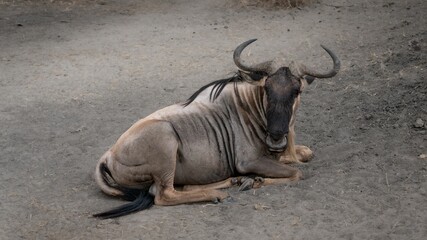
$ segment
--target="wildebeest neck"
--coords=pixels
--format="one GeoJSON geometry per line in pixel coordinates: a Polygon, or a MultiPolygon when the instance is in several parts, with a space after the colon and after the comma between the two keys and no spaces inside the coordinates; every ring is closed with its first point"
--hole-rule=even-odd
{"type": "Polygon", "coordinates": [[[266,101],[265,92],[263,87],[256,86],[245,83],[235,85],[235,89],[234,102],[241,110],[239,114],[244,121],[242,124],[244,124],[250,128],[258,137],[264,141],[267,125],[266,114],[266,101]]]}

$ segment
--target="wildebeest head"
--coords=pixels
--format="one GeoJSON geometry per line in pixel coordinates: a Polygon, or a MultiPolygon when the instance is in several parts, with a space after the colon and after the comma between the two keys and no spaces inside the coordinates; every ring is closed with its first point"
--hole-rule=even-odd
{"type": "Polygon", "coordinates": [[[294,68],[292,72],[289,67],[283,66],[273,70],[272,62],[267,62],[253,66],[248,66],[243,64],[240,59],[240,55],[244,48],[257,39],[253,39],[240,44],[234,52],[234,62],[239,67],[242,78],[246,81],[263,87],[266,95],[264,104],[266,109],[267,131],[265,142],[271,152],[281,152],[285,150],[287,146],[288,136],[290,126],[293,120],[296,109],[299,103],[299,96],[306,81],[309,85],[317,78],[329,78],[335,76],[338,72],[340,68],[340,62],[334,53],[326,47],[322,46],[331,57],[334,63],[333,69],[326,73],[320,73],[301,64],[294,68]]]}

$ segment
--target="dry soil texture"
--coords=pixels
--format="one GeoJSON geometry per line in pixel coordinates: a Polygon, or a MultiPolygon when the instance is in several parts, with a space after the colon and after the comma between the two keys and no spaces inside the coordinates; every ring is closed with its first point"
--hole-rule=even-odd
{"type": "Polygon", "coordinates": [[[152,0],[108,1],[11,1],[0,1],[0,239],[427,239],[427,163],[426,128],[427,116],[426,49],[427,3],[423,0],[318,0],[308,6],[290,9],[268,9],[249,6],[243,7],[231,1],[158,1],[152,0]],[[114,220],[92,219],[91,214],[122,204],[121,200],[108,197],[101,193],[91,176],[97,160],[133,122],[162,107],[184,100],[201,86],[213,80],[230,76],[237,70],[232,61],[232,52],[237,45],[251,38],[259,38],[244,55],[245,60],[254,63],[278,57],[299,61],[318,68],[327,69],[332,63],[318,44],[326,44],[338,54],[342,62],[342,71],[334,79],[316,80],[304,93],[297,123],[297,141],[312,148],[316,155],[310,163],[298,166],[304,173],[305,179],[293,185],[274,186],[243,192],[233,188],[227,190],[234,201],[216,204],[206,203],[165,207],[155,206],[151,209],[114,220]]]}

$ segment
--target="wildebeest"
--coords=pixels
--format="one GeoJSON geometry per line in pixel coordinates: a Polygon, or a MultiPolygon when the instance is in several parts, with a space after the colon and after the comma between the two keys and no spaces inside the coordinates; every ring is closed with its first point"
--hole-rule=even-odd
{"type": "Polygon", "coordinates": [[[242,182],[242,176],[250,174],[262,177],[257,179],[256,186],[300,180],[302,175],[299,170],[284,163],[306,161],[312,156],[311,150],[304,146],[296,146],[294,142],[295,113],[300,102],[300,95],[306,84],[310,84],[316,78],[329,78],[335,76],[340,68],[340,62],[332,51],[322,46],[333,60],[333,68],[325,73],[318,72],[301,64],[291,64],[290,67],[280,66],[271,61],[249,67],[240,60],[242,50],[257,39],[253,39],[240,44],[234,51],[234,61],[239,70],[233,77],[215,81],[204,86],[194,93],[185,103],[172,105],[157,111],[135,123],[117,141],[99,160],[95,173],[96,180],[102,191],[107,194],[133,201],[120,207],[94,216],[105,218],[117,217],[150,207],[153,203],[159,205],[169,205],[205,201],[217,201],[226,198],[227,194],[218,190],[242,182]],[[184,187],[179,191],[174,188],[179,185],[184,187]]]}

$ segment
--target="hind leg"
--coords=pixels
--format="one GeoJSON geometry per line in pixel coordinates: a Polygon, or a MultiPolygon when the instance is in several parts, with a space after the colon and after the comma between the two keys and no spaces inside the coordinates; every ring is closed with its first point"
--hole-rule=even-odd
{"type": "Polygon", "coordinates": [[[256,176],[256,177],[239,176],[237,177],[232,177],[222,181],[214,183],[203,185],[186,185],[182,187],[183,191],[202,190],[216,190],[228,188],[235,186],[240,186],[238,190],[243,191],[248,190],[252,188],[259,188],[266,185],[278,184],[292,182],[293,180],[289,178],[264,178],[256,176]]]}
{"type": "Polygon", "coordinates": [[[202,185],[186,185],[182,187],[183,191],[202,190],[215,190],[228,188],[239,184],[241,180],[242,177],[233,177],[222,181],[214,183],[202,185]]]}
{"type": "Polygon", "coordinates": [[[176,205],[180,204],[189,203],[211,201],[220,201],[228,197],[227,193],[216,190],[218,185],[214,186],[215,184],[208,187],[202,187],[205,185],[196,185],[194,189],[189,190],[179,191],[175,190],[173,184],[174,174],[168,174],[167,177],[161,179],[155,180],[155,188],[154,192],[155,198],[154,200],[156,205],[165,205],[163,206],[172,205],[176,205]]]}
{"type": "Polygon", "coordinates": [[[187,203],[203,202],[210,201],[220,201],[228,197],[227,193],[216,190],[201,190],[179,191],[176,190],[172,187],[165,187],[155,195],[155,205],[162,205],[166,206],[171,205],[175,205],[187,203]]]}
{"type": "MultiPolygon", "coordinates": [[[[145,156],[143,156],[156,161],[151,166],[151,175],[154,181],[154,189],[149,191],[155,196],[154,201],[156,205],[176,205],[186,203],[192,203],[197,202],[222,200],[228,196],[228,194],[217,190],[206,190],[176,191],[174,187],[174,181],[175,177],[178,146],[179,141],[173,128],[168,122],[158,122],[153,132],[153,137],[144,143],[151,151],[145,151],[145,156]]],[[[150,129],[145,128],[146,134],[149,134],[150,129]]]]}
{"type": "Polygon", "coordinates": [[[156,174],[154,177],[155,186],[152,192],[155,197],[154,201],[156,205],[161,205],[165,206],[182,204],[186,203],[190,203],[210,201],[220,201],[228,197],[227,193],[219,191],[214,188],[198,188],[185,191],[179,191],[175,190],[174,185],[175,170],[176,158],[171,162],[170,168],[163,168],[162,173],[160,174],[156,174]]]}
{"type": "Polygon", "coordinates": [[[214,183],[203,185],[186,185],[182,187],[183,191],[206,190],[216,190],[228,188],[235,186],[240,186],[238,191],[245,191],[254,188],[259,188],[266,185],[285,183],[291,182],[292,180],[288,178],[269,178],[255,177],[240,176],[236,177],[232,177],[222,181],[214,183]]]}

